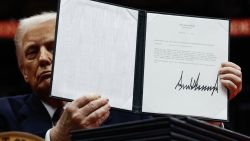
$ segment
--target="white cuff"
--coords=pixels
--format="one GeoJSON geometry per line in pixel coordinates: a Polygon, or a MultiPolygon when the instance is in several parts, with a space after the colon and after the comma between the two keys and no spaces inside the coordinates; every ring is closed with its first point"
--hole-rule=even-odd
{"type": "Polygon", "coordinates": [[[223,121],[220,125],[221,128],[225,128],[223,121]]]}
{"type": "Polygon", "coordinates": [[[50,137],[50,133],[51,129],[49,129],[46,133],[45,137],[45,141],[51,141],[50,137]]]}

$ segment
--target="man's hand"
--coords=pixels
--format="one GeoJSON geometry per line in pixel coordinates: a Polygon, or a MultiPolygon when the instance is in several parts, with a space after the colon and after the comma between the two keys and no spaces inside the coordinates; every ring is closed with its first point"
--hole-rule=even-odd
{"type": "Polygon", "coordinates": [[[108,118],[109,114],[110,106],[108,103],[108,99],[95,95],[92,95],[88,96],[84,96],[77,99],[67,105],[61,117],[57,123],[56,126],[51,129],[50,136],[52,141],[68,141],[70,140],[69,136],[69,132],[74,129],[92,128],[97,127],[98,127],[108,118]]]}
{"type": "Polygon", "coordinates": [[[228,89],[230,93],[229,98],[230,100],[234,98],[242,89],[242,75],[241,68],[237,65],[231,62],[225,62],[224,64],[223,62],[219,71],[219,77],[222,84],[228,89]]]}

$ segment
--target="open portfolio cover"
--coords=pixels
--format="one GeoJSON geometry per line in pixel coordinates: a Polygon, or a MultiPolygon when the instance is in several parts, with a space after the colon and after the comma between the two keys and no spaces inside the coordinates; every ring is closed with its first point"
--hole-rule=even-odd
{"type": "Polygon", "coordinates": [[[51,96],[68,100],[73,100],[81,96],[87,95],[95,93],[108,98],[111,106],[116,108],[138,112],[188,116],[198,117],[207,119],[218,120],[228,120],[228,101],[227,90],[220,82],[220,78],[218,78],[218,72],[222,62],[228,61],[229,47],[229,20],[223,19],[170,14],[145,11],[112,4],[99,1],[83,0],[60,0],[57,18],[57,22],[53,68],[51,96]]]}

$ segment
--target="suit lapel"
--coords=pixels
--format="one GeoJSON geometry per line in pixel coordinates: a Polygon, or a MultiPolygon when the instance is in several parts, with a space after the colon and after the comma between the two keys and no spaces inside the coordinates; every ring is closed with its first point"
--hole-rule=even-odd
{"type": "Polygon", "coordinates": [[[19,111],[20,118],[18,119],[20,124],[20,129],[21,127],[23,131],[28,132],[39,135],[40,136],[44,136],[48,129],[50,129],[52,126],[51,119],[49,115],[49,114],[44,106],[37,96],[34,94],[30,94],[32,95],[28,98],[26,100],[24,104],[20,110],[19,111]]]}

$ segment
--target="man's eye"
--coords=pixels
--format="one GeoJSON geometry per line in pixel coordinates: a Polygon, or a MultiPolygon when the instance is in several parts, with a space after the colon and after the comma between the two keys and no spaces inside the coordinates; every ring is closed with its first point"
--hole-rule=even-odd
{"type": "Polygon", "coordinates": [[[26,54],[26,58],[30,60],[34,59],[34,57],[35,59],[38,53],[38,49],[36,48],[31,48],[27,50],[26,54]]]}
{"type": "Polygon", "coordinates": [[[52,41],[50,42],[49,42],[46,44],[47,48],[48,51],[52,53],[53,53],[54,49],[54,42],[52,41]]]}

